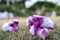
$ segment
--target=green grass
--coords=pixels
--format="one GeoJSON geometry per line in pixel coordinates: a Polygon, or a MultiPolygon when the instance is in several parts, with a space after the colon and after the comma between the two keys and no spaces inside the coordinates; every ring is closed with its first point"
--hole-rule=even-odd
{"type": "MultiPolygon", "coordinates": [[[[21,25],[18,32],[13,33],[0,31],[0,40],[40,40],[40,38],[33,36],[30,35],[28,29],[25,25],[21,25]]],[[[58,28],[56,29],[52,32],[52,33],[50,37],[51,38],[46,40],[60,40],[60,29],[58,28]]]]}

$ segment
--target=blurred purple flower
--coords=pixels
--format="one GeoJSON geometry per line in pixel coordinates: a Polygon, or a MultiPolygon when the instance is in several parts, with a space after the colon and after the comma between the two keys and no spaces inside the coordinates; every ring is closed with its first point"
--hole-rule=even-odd
{"type": "Polygon", "coordinates": [[[42,16],[34,15],[29,17],[28,16],[27,23],[30,28],[31,29],[29,29],[31,34],[37,36],[37,35],[41,37],[42,39],[46,37],[46,36],[50,34],[48,33],[54,29],[54,24],[49,18],[42,16]]]}
{"type": "Polygon", "coordinates": [[[18,26],[19,23],[18,20],[14,19],[12,20],[11,20],[8,22],[3,24],[2,29],[4,31],[8,31],[13,32],[18,31],[19,27],[18,26]]]}

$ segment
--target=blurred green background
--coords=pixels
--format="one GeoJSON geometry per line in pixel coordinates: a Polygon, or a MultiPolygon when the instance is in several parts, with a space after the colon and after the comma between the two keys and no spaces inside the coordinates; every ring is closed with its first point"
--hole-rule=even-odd
{"type": "Polygon", "coordinates": [[[25,7],[25,1],[27,0],[23,0],[20,2],[15,2],[13,5],[11,1],[9,3],[11,4],[8,6],[6,5],[6,1],[5,0],[1,0],[0,5],[0,10],[1,12],[6,11],[11,12],[16,16],[27,16],[35,14],[39,14],[35,11],[37,11],[37,9],[42,10],[43,5],[45,8],[45,9],[41,14],[41,15],[45,15],[47,11],[48,12],[52,12],[50,11],[55,10],[58,16],[60,16],[60,6],[56,5],[55,3],[44,1],[39,1],[37,2],[32,6],[28,8],[25,7]],[[25,12],[20,12],[23,10],[25,12]]]}

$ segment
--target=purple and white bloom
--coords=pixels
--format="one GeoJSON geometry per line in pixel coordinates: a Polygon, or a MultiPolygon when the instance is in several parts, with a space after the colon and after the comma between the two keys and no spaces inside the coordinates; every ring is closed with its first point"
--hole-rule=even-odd
{"type": "Polygon", "coordinates": [[[29,17],[28,17],[27,21],[27,25],[29,28],[29,30],[32,35],[39,36],[43,39],[47,37],[49,34],[54,28],[54,24],[49,18],[42,16],[34,15],[29,17]]]}
{"type": "Polygon", "coordinates": [[[19,29],[18,24],[19,24],[18,20],[14,19],[13,19],[8,22],[3,24],[2,26],[2,30],[5,31],[15,32],[16,31],[19,29]]]}

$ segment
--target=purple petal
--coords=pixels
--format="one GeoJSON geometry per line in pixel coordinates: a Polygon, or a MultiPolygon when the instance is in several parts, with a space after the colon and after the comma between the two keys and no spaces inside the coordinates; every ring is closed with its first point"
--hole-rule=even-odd
{"type": "Polygon", "coordinates": [[[28,21],[29,25],[30,26],[34,25],[33,24],[32,20],[30,20],[28,21]]]}
{"type": "Polygon", "coordinates": [[[42,36],[43,34],[45,38],[46,37],[48,36],[48,33],[44,30],[43,29],[42,36]]]}
{"type": "Polygon", "coordinates": [[[17,27],[19,23],[16,21],[14,21],[13,24],[16,28],[17,27]]]}
{"type": "Polygon", "coordinates": [[[44,28],[51,29],[53,30],[55,28],[51,27],[46,27],[44,28]]]}
{"type": "Polygon", "coordinates": [[[14,25],[12,24],[10,24],[10,27],[14,27],[14,25]]]}

